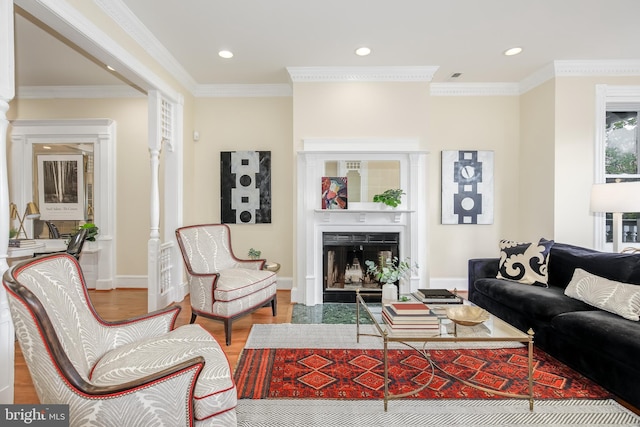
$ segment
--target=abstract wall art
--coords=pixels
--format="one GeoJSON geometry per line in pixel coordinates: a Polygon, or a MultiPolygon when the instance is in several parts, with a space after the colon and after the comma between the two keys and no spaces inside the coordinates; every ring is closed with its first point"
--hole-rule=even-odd
{"type": "Polygon", "coordinates": [[[347,186],[347,177],[322,177],[321,183],[322,187],[322,209],[347,209],[348,205],[347,186]]]}
{"type": "Polygon", "coordinates": [[[456,151],[442,151],[442,169],[441,220],[442,224],[492,224],[494,215],[494,151],[458,150],[456,151]]]}
{"type": "Polygon", "coordinates": [[[221,223],[255,224],[262,223],[271,223],[271,151],[232,151],[220,153],[221,171],[221,223]]]}

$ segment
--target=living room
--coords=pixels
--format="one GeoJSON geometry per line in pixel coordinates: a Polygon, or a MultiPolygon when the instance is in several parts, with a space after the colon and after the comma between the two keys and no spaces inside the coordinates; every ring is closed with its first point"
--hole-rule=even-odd
{"type": "MultiPolygon", "coordinates": [[[[302,286],[308,278],[297,262],[302,251],[296,226],[300,221],[297,159],[306,139],[321,139],[329,141],[364,140],[388,141],[415,140],[424,156],[425,195],[419,209],[426,223],[418,238],[425,245],[419,259],[419,281],[427,287],[467,289],[467,261],[472,258],[497,256],[500,238],[529,241],[543,237],[566,243],[609,251],[610,244],[597,245],[597,223],[605,220],[589,211],[589,194],[596,177],[596,111],[615,93],[626,90],[630,105],[639,101],[640,71],[637,52],[633,57],[625,53],[586,62],[582,52],[554,58],[512,81],[450,81],[449,76],[459,70],[425,58],[415,66],[398,63],[393,67],[378,68],[373,61],[346,69],[318,63],[306,68],[287,62],[280,71],[292,81],[254,86],[210,85],[192,87],[161,66],[150,50],[145,52],[120,26],[110,27],[114,20],[94,2],[70,6],[112,39],[120,40],[126,51],[162,82],[157,86],[181,100],[184,116],[181,132],[183,158],[179,207],[168,208],[163,199],[159,212],[161,218],[176,217],[170,209],[180,210],[181,224],[220,222],[220,152],[242,150],[271,150],[272,222],[268,224],[232,225],[234,250],[240,255],[258,247],[266,259],[282,264],[278,276],[279,289],[290,291],[292,303],[306,303],[308,296],[302,286]],[[487,225],[442,225],[440,219],[441,151],[463,149],[495,152],[494,178],[494,223],[487,225]]],[[[147,287],[148,246],[153,210],[150,187],[155,178],[149,167],[149,109],[147,97],[139,90],[90,98],[85,95],[22,95],[20,86],[15,97],[8,97],[7,120],[109,118],[117,123],[116,225],[112,235],[116,253],[114,273],[109,279],[115,289],[147,287]]],[[[506,68],[523,57],[507,58],[498,50],[485,60],[506,68]]],[[[19,8],[17,21],[41,13],[17,2],[19,8]]],[[[173,238],[168,221],[160,230],[162,241],[173,238]]],[[[619,8],[636,6],[632,3],[620,2],[619,8]]],[[[9,164],[9,186],[15,172],[9,164]]],[[[160,175],[160,180],[169,181],[171,176],[160,175]]],[[[633,28],[621,25],[629,33],[633,28]]]]}

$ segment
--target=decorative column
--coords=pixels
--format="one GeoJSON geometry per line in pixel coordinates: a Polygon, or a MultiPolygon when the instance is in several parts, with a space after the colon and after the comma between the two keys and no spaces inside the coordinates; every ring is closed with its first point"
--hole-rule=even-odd
{"type": "MultiPolygon", "coordinates": [[[[4,274],[8,267],[6,260],[10,226],[9,221],[9,200],[7,166],[7,136],[8,124],[7,113],[9,109],[9,102],[15,97],[14,23],[13,0],[0,0],[0,274],[4,274]]],[[[0,285],[0,404],[13,404],[14,388],[14,331],[4,287],[0,285]]]]}
{"type": "Polygon", "coordinates": [[[149,115],[149,131],[148,140],[150,156],[151,177],[150,190],[150,235],[148,243],[148,311],[159,310],[160,292],[160,277],[159,258],[161,241],[159,232],[160,218],[159,172],[160,156],[162,141],[157,119],[160,115],[160,94],[156,91],[150,91],[148,95],[149,115]]]}

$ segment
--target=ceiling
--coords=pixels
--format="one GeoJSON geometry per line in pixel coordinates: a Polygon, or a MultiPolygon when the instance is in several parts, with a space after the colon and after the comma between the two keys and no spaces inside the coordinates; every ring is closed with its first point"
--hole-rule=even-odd
{"type": "MultiPolygon", "coordinates": [[[[107,4],[128,8],[156,39],[160,49],[166,49],[197,85],[228,84],[276,84],[290,82],[286,67],[438,66],[432,82],[519,82],[556,60],[640,60],[640,1],[635,0],[329,0],[113,0],[93,0],[97,4],[107,4]],[[373,52],[367,57],[357,57],[353,51],[360,46],[369,46],[373,52]],[[502,51],[515,46],[525,49],[520,55],[508,57],[502,51]],[[222,49],[232,50],[235,56],[227,60],[218,57],[217,52],[222,49]],[[451,78],[452,73],[462,73],[459,78],[451,78]]],[[[18,9],[16,20],[16,81],[18,86],[83,85],[110,85],[122,83],[115,75],[34,22],[18,9]]]]}

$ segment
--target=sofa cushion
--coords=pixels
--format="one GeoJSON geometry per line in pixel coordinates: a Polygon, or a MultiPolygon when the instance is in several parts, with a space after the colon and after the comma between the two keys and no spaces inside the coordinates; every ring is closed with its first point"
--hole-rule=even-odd
{"type": "Polygon", "coordinates": [[[635,284],[640,284],[640,254],[620,253],[607,253],[561,243],[555,243],[551,249],[548,266],[548,282],[550,286],[556,286],[564,288],[568,285],[576,268],[580,268],[591,273],[611,280],[635,284]]]}
{"type": "Polygon", "coordinates": [[[561,288],[545,288],[506,281],[501,279],[486,278],[475,280],[475,292],[480,293],[530,318],[547,321],[559,314],[573,311],[594,310],[594,308],[583,302],[566,296],[561,288]]]}
{"type": "Polygon", "coordinates": [[[565,294],[570,297],[583,301],[590,305],[613,313],[632,321],[638,321],[640,318],[640,286],[622,283],[603,278],[589,273],[579,268],[575,270],[572,280],[565,289],[565,294]]]}
{"type": "MultiPolygon", "coordinates": [[[[565,313],[557,316],[551,320],[552,328],[560,335],[556,338],[562,340],[569,339],[576,343],[583,343],[585,348],[602,352],[607,358],[621,363],[626,366],[638,368],[637,358],[640,353],[640,323],[630,321],[608,312],[600,310],[565,313]]],[[[577,353],[575,357],[581,357],[577,353]]]]}
{"type": "Polygon", "coordinates": [[[500,252],[499,270],[496,277],[500,279],[506,279],[526,284],[533,285],[547,286],[547,263],[550,249],[554,242],[545,239],[541,239],[536,243],[531,243],[516,242],[508,240],[501,240],[499,244],[500,252]]]}

